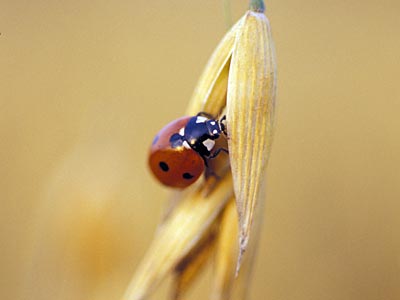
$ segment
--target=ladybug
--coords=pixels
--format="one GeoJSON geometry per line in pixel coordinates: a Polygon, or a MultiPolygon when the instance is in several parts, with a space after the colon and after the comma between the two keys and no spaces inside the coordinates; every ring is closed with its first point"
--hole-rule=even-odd
{"type": "Polygon", "coordinates": [[[214,149],[216,141],[221,135],[226,136],[225,116],[219,120],[214,119],[211,115],[204,113],[200,113],[195,116],[188,116],[177,119],[168,124],[156,135],[150,148],[149,161],[149,165],[152,172],[161,183],[167,186],[177,188],[184,188],[195,182],[201,175],[208,166],[208,160],[216,157],[221,151],[228,152],[225,148],[214,149]]]}

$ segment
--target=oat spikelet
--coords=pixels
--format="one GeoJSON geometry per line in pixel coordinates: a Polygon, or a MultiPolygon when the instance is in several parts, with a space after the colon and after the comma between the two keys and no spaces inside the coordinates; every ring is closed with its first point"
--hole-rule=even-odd
{"type": "MultiPolygon", "coordinates": [[[[199,81],[188,107],[187,114],[194,115],[200,112],[206,112],[220,118],[226,114],[226,123],[228,134],[229,162],[226,153],[211,161],[209,165],[218,177],[206,176],[204,181],[198,182],[179,196],[180,201],[174,203],[162,223],[146,255],[137,269],[123,300],[143,300],[169,273],[175,275],[175,286],[174,299],[183,299],[188,289],[213,252],[216,248],[214,280],[212,288],[212,296],[214,300],[245,299],[248,287],[252,264],[261,227],[263,202],[265,196],[264,185],[266,169],[272,139],[276,80],[275,57],[268,20],[263,13],[263,0],[252,0],[250,9],[223,38],[211,57],[199,81]],[[243,256],[243,269],[238,273],[243,256]],[[249,243],[250,231],[253,236],[249,243]],[[247,256],[243,255],[248,246],[247,256]]],[[[226,139],[218,147],[226,148],[226,139]]]]}
{"type": "Polygon", "coordinates": [[[275,92],[276,84],[276,71],[274,50],[268,20],[264,14],[259,12],[248,11],[238,25],[237,33],[231,60],[228,83],[227,102],[227,117],[230,159],[234,184],[239,221],[240,254],[238,260],[238,269],[243,254],[246,249],[249,239],[254,211],[257,201],[263,201],[260,197],[261,183],[264,179],[265,170],[269,155],[273,129],[275,92]]]}

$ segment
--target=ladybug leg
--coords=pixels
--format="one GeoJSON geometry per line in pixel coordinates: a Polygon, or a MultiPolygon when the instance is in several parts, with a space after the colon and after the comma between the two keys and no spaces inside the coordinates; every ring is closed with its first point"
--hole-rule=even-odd
{"type": "Polygon", "coordinates": [[[202,160],[203,159],[205,167],[208,169],[209,167],[208,162],[208,158],[206,158],[206,157],[201,155],[202,160]]]}
{"type": "Polygon", "coordinates": [[[209,159],[213,159],[218,156],[221,152],[225,152],[225,153],[229,154],[229,153],[228,149],[222,148],[217,149],[210,157],[209,155],[209,159]]]}
{"type": "Polygon", "coordinates": [[[213,177],[217,180],[220,180],[221,178],[212,168],[208,167],[207,166],[206,173],[206,177],[212,176],[213,177]]]}
{"type": "Polygon", "coordinates": [[[226,115],[224,115],[219,121],[220,126],[221,130],[224,134],[227,138],[228,137],[226,125],[226,115]]]}
{"type": "Polygon", "coordinates": [[[206,158],[207,157],[202,156],[203,159],[206,167],[206,178],[207,176],[211,176],[215,177],[216,180],[220,180],[221,178],[214,170],[213,168],[208,165],[208,160],[214,159],[215,158],[222,152],[229,153],[229,151],[227,149],[223,148],[219,148],[211,155],[206,158]]]}

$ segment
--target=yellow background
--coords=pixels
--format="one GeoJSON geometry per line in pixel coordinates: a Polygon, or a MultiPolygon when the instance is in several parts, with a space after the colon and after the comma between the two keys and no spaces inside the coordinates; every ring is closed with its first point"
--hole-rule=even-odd
{"type": "MultiPolygon", "coordinates": [[[[167,122],[182,115],[198,77],[209,56],[226,29],[222,1],[15,1],[1,0],[0,8],[0,299],[119,299],[139,261],[150,242],[168,193],[153,180],[146,167],[147,148],[155,133],[167,122]]],[[[400,6],[399,1],[321,1],[317,0],[287,1],[270,0],[266,3],[275,41],[278,60],[278,85],[277,128],[269,167],[268,196],[264,214],[264,227],[251,289],[252,299],[297,300],[343,299],[400,300],[400,6]]],[[[237,20],[246,9],[246,2],[232,1],[232,19],[237,20]]],[[[206,277],[195,288],[190,299],[205,299],[206,277]]],[[[153,298],[163,299],[161,292],[153,298]]]]}

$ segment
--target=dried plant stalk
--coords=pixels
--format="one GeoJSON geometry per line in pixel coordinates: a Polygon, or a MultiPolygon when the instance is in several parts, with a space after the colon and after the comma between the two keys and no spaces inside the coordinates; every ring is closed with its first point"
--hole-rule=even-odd
{"type": "Polygon", "coordinates": [[[226,300],[230,299],[233,285],[235,281],[236,265],[238,250],[237,244],[238,226],[238,221],[234,196],[228,203],[224,210],[220,223],[220,229],[216,246],[215,267],[215,279],[213,283],[211,300],[226,300]]]}
{"type": "Polygon", "coordinates": [[[180,261],[194,246],[201,238],[204,233],[214,221],[226,203],[233,194],[231,176],[226,176],[218,185],[212,193],[207,196],[207,198],[203,197],[200,190],[195,193],[190,195],[179,204],[159,229],[146,255],[138,268],[124,297],[125,300],[135,300],[144,299],[151,289],[155,287],[165,275],[173,269],[180,261]]]}
{"type": "Polygon", "coordinates": [[[215,241],[218,234],[218,230],[219,218],[218,218],[206,233],[204,233],[202,238],[197,244],[179,263],[175,268],[174,272],[175,274],[175,282],[173,290],[173,299],[176,300],[185,299],[186,292],[204,268],[206,264],[209,260],[210,256],[212,256],[215,249],[215,241]]]}

